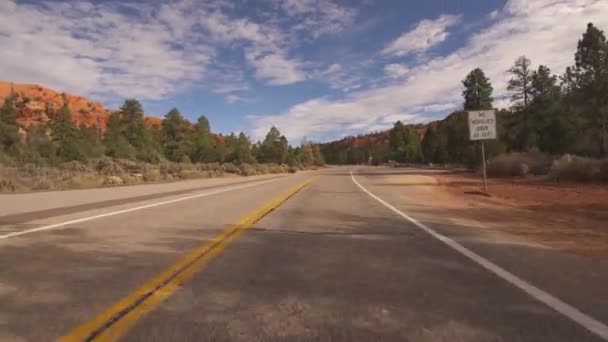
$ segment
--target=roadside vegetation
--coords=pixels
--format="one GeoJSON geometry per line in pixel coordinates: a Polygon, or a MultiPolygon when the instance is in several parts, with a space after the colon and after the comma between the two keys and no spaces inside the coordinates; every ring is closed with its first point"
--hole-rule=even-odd
{"type": "MultiPolygon", "coordinates": [[[[507,71],[511,76],[507,87],[511,94],[511,108],[497,111],[498,139],[486,142],[486,152],[490,159],[488,167],[489,174],[495,176],[523,176],[529,174],[547,175],[558,181],[608,181],[608,44],[602,31],[590,23],[579,41],[574,57],[574,65],[568,67],[562,76],[553,75],[548,65],[541,65],[533,69],[531,60],[525,56],[519,57],[507,71]]],[[[321,149],[328,162],[338,164],[354,164],[417,163],[466,166],[474,169],[479,167],[481,160],[480,143],[469,141],[467,111],[493,109],[492,84],[481,69],[477,68],[468,73],[463,81],[463,108],[450,114],[445,119],[424,125],[405,125],[398,121],[390,131],[347,138],[322,145],[321,149]]]]}
{"type": "Polygon", "coordinates": [[[136,99],[127,99],[120,109],[110,115],[104,131],[98,126],[75,126],[66,98],[63,106],[55,110],[48,106],[45,113],[49,118],[49,124],[37,124],[26,131],[17,124],[18,109],[30,100],[13,92],[4,101],[0,108],[0,192],[78,188],[165,181],[222,176],[228,174],[247,176],[262,174],[291,172],[323,165],[324,160],[318,145],[306,142],[298,147],[292,147],[276,127],[272,127],[263,141],[255,143],[244,133],[225,135],[213,134],[206,116],[200,116],[194,124],[185,119],[177,109],[173,109],[166,114],[160,125],[147,125],[142,106],[136,99]]]}

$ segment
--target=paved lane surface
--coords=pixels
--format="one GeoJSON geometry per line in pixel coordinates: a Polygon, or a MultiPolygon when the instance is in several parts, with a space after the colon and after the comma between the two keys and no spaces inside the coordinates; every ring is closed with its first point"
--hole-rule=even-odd
{"type": "MultiPolygon", "coordinates": [[[[346,168],[334,168],[315,173],[320,177],[257,222],[220,251],[193,277],[172,289],[166,299],[152,304],[145,301],[133,310],[148,306],[150,312],[137,318],[121,338],[126,341],[599,341],[603,339],[452,249],[376,201],[357,186],[346,168]]],[[[233,190],[235,180],[221,182],[206,190],[202,184],[187,194],[168,187],[154,194],[154,198],[129,196],[133,199],[96,209],[68,210],[54,208],[51,216],[32,215],[30,221],[19,223],[34,228],[162,202],[170,203],[86,221],[56,229],[0,240],[0,341],[32,341],[55,340],[101,313],[174,264],[182,256],[297,185],[310,178],[312,174],[299,174],[277,179],[263,179],[233,190]],[[180,198],[199,194],[203,196],[172,202],[180,198]]],[[[606,323],[605,310],[592,305],[608,301],[608,293],[602,292],[600,284],[574,286],[575,281],[562,279],[553,268],[542,268],[564,259],[577,279],[590,279],[587,274],[608,275],[607,264],[594,264],[546,253],[543,259],[530,252],[514,253],[496,245],[472,245],[467,227],[451,227],[442,210],[429,211],[433,190],[386,186],[375,169],[356,168],[356,179],[365,187],[443,233],[534,284],[598,319],[601,329],[606,323]],[[525,273],[527,259],[531,260],[536,276],[525,273]]],[[[68,206],[78,207],[78,200],[68,206]]]]}

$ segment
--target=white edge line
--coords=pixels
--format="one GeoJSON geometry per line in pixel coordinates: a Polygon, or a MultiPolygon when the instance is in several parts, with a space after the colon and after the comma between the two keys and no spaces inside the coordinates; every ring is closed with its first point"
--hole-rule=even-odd
{"type": "Polygon", "coordinates": [[[166,201],[153,203],[121,210],[96,215],[72,220],[39,227],[27,230],[9,233],[4,235],[0,235],[0,240],[1,240],[47,230],[55,229],[74,224],[98,219],[122,214],[126,213],[150,208],[197,198],[204,197],[220,193],[251,187],[284,179],[287,177],[278,178],[240,186],[236,186],[217,190],[183,197],[178,198],[166,201]]]}
{"type": "Polygon", "coordinates": [[[350,174],[353,181],[360,189],[392,211],[404,218],[429,234],[483,267],[506,281],[522,290],[532,297],[550,307],[603,339],[608,341],[608,326],[584,313],[554,296],[538,288],[504,269],[485,258],[468,249],[450,238],[439,233],[422,223],[397,209],[369,191],[358,182],[351,171],[350,174]]]}

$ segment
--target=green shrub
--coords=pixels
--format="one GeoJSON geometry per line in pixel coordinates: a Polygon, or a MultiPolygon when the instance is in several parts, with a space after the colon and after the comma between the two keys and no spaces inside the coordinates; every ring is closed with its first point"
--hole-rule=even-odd
{"type": "Polygon", "coordinates": [[[0,192],[15,192],[16,188],[16,187],[13,181],[11,180],[6,179],[2,179],[1,181],[0,179],[0,192]]]}
{"type": "Polygon", "coordinates": [[[124,184],[131,185],[140,184],[144,182],[144,179],[142,175],[140,174],[130,174],[128,175],[122,175],[120,178],[122,179],[124,184]]]}
{"type": "Polygon", "coordinates": [[[284,173],[287,171],[287,167],[285,165],[273,164],[269,164],[268,167],[268,172],[275,174],[280,173],[284,173]]]}
{"type": "Polygon", "coordinates": [[[224,163],[222,166],[224,172],[228,173],[239,174],[241,173],[241,169],[233,163],[224,163]]]}
{"type": "Polygon", "coordinates": [[[70,178],[63,187],[69,189],[90,188],[94,187],[98,187],[104,184],[104,179],[102,176],[95,174],[79,174],[70,178]]]}
{"type": "Polygon", "coordinates": [[[53,185],[51,181],[46,177],[36,177],[33,182],[31,186],[31,190],[36,190],[40,191],[45,190],[49,190],[53,188],[53,185]]]}
{"type": "Polygon", "coordinates": [[[240,174],[244,176],[251,176],[256,174],[256,170],[250,164],[244,163],[240,165],[240,170],[239,174],[240,174]]]}
{"type": "Polygon", "coordinates": [[[513,153],[509,154],[503,154],[495,157],[488,161],[487,166],[487,172],[489,176],[498,177],[503,177],[524,176],[528,174],[543,175],[549,173],[552,163],[551,157],[542,153],[513,153]]]}
{"type": "Polygon", "coordinates": [[[167,161],[163,162],[161,162],[160,167],[160,171],[162,175],[171,175],[177,179],[180,172],[181,171],[185,169],[194,169],[195,167],[194,165],[190,164],[183,164],[167,161]]]}
{"type": "Polygon", "coordinates": [[[570,155],[564,155],[553,163],[550,175],[555,181],[576,181],[585,182],[598,181],[603,180],[602,169],[607,161],[583,157],[579,157],[570,155]]]}
{"type": "Polygon", "coordinates": [[[122,177],[114,175],[110,175],[112,176],[108,176],[104,177],[102,185],[120,185],[124,183],[124,181],[122,177]]]}
{"type": "Polygon", "coordinates": [[[224,174],[224,170],[222,165],[218,163],[198,163],[197,165],[196,163],[196,168],[204,173],[206,173],[206,177],[218,177],[223,175],[224,174]]]}
{"type": "Polygon", "coordinates": [[[63,170],[65,170],[73,172],[87,172],[92,171],[88,166],[83,163],[79,161],[74,160],[72,161],[64,162],[60,164],[59,163],[59,168],[63,170]]]}
{"type": "Polygon", "coordinates": [[[145,163],[138,162],[133,160],[123,159],[117,159],[116,161],[124,171],[126,173],[132,174],[139,173],[144,173],[145,163]]]}
{"type": "Polygon", "coordinates": [[[7,154],[2,151],[0,151],[0,165],[7,166],[16,166],[16,162],[7,154]]]}
{"type": "Polygon", "coordinates": [[[255,169],[255,174],[268,174],[270,171],[268,164],[255,164],[251,167],[255,169]]]}
{"type": "Polygon", "coordinates": [[[153,169],[151,170],[147,170],[143,175],[144,181],[147,182],[157,182],[161,180],[161,175],[160,170],[153,169]]]}
{"type": "Polygon", "coordinates": [[[97,164],[95,168],[100,174],[105,175],[120,175],[125,173],[125,171],[122,166],[113,160],[109,158],[103,158],[97,162],[97,164]]]}
{"type": "Polygon", "coordinates": [[[181,179],[192,179],[201,178],[207,176],[208,173],[197,170],[184,170],[186,169],[182,170],[178,173],[178,177],[181,179]]]}

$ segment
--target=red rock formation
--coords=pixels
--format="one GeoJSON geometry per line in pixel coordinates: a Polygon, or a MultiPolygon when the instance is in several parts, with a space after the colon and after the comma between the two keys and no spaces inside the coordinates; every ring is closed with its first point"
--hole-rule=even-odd
{"type": "MultiPolygon", "coordinates": [[[[67,99],[68,105],[74,121],[77,125],[84,124],[87,126],[98,126],[103,130],[105,130],[108,118],[112,111],[104,107],[101,103],[87,99],[81,96],[58,92],[54,90],[37,85],[25,84],[19,84],[0,81],[0,102],[13,91],[18,95],[18,124],[27,130],[32,126],[41,123],[47,123],[53,120],[53,116],[56,112],[64,103],[64,97],[67,99]]],[[[148,127],[160,126],[163,119],[150,116],[146,118],[146,123],[148,127]]]]}

